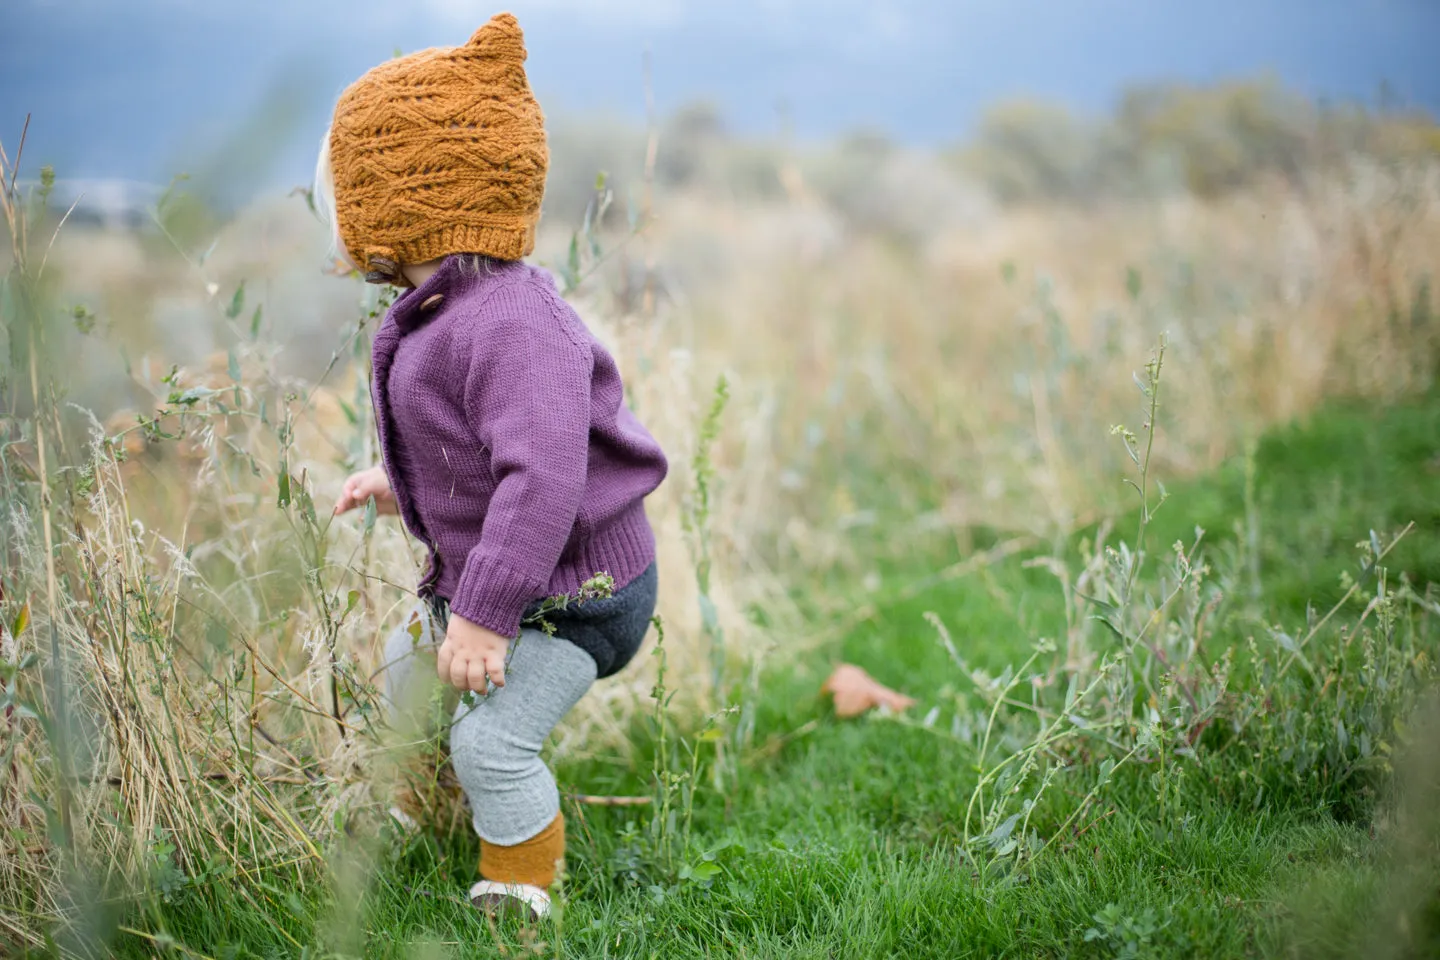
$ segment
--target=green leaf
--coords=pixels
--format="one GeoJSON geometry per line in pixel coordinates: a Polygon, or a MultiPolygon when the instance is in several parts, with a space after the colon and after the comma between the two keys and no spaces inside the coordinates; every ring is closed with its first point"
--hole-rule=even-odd
{"type": "Polygon", "coordinates": [[[237,357],[232,347],[228,352],[228,373],[232,380],[236,382],[240,382],[242,376],[240,366],[237,357]]]}
{"type": "Polygon", "coordinates": [[[30,621],[30,608],[27,601],[19,610],[11,628],[11,637],[18,639],[27,627],[30,621]]]}
{"type": "Polygon", "coordinates": [[[709,882],[722,873],[722,868],[714,862],[703,860],[697,863],[683,865],[679,873],[681,879],[690,880],[701,883],[709,882]]]}
{"type": "Polygon", "coordinates": [[[171,394],[169,402],[182,405],[191,406],[218,393],[219,391],[204,387],[193,387],[182,392],[171,394]]]}
{"type": "Polygon", "coordinates": [[[263,305],[258,303],[251,318],[250,329],[251,340],[259,338],[258,337],[263,315],[263,305]]]}
{"type": "MultiPolygon", "coordinates": [[[[595,222],[603,224],[605,216],[613,202],[613,193],[606,189],[601,195],[597,212],[596,211],[595,222]]],[[[595,249],[599,249],[598,242],[595,249]]]]}
{"type": "Polygon", "coordinates": [[[291,502],[291,479],[288,473],[288,467],[284,464],[282,464],[279,476],[279,488],[277,504],[282,508],[288,508],[291,502]]]}
{"type": "Polygon", "coordinates": [[[580,248],[580,237],[577,232],[572,238],[568,251],[566,269],[567,277],[572,284],[578,282],[581,267],[580,248]]]}
{"type": "Polygon", "coordinates": [[[225,311],[227,318],[232,320],[238,317],[244,306],[244,282],[242,281],[235,291],[230,304],[225,311]]]}
{"type": "Polygon", "coordinates": [[[1142,290],[1142,280],[1141,275],[1138,269],[1132,266],[1127,268],[1126,279],[1126,290],[1132,301],[1137,300],[1142,290]]]}
{"type": "Polygon", "coordinates": [[[1088,619],[1099,621],[1113,633],[1117,639],[1124,641],[1125,637],[1123,632],[1107,617],[1101,616],[1093,616],[1088,619]]]}
{"type": "Polygon", "coordinates": [[[174,176],[167,187],[156,201],[154,212],[157,217],[164,217],[166,210],[177,194],[178,186],[189,179],[189,175],[185,173],[179,173],[174,176]]]}
{"type": "Polygon", "coordinates": [[[354,610],[360,598],[360,591],[351,589],[348,593],[346,611],[347,615],[354,610]]]}
{"type": "Polygon", "coordinates": [[[1015,813],[997,827],[991,834],[984,838],[990,845],[998,847],[1009,838],[1022,814],[1015,813]]]}
{"type": "Polygon", "coordinates": [[[702,621],[702,630],[707,634],[713,634],[717,632],[719,625],[718,611],[708,594],[703,593],[699,594],[699,604],[702,621]]]}
{"type": "Polygon", "coordinates": [[[367,499],[364,515],[363,530],[366,535],[370,534],[373,530],[376,522],[378,513],[374,496],[367,499]]]}
{"type": "Polygon", "coordinates": [[[1114,604],[1108,602],[1092,596],[1076,591],[1076,596],[1081,599],[1098,607],[1108,613],[1114,614],[1120,612],[1120,608],[1114,604]]]}
{"type": "Polygon", "coordinates": [[[307,526],[313,529],[319,526],[314,505],[313,499],[303,483],[300,483],[295,498],[300,510],[303,519],[307,526]]]}
{"type": "Polygon", "coordinates": [[[1127,436],[1122,435],[1122,441],[1125,447],[1128,456],[1137,467],[1141,465],[1140,455],[1138,451],[1127,436]]]}

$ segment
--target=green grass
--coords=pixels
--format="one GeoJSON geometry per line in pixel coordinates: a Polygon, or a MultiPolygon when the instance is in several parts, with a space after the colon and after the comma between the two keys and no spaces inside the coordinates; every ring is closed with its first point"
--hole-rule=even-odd
{"type": "MultiPolygon", "coordinates": [[[[1370,530],[1397,532],[1412,521],[1416,528],[1387,560],[1387,568],[1419,585],[1440,582],[1440,399],[1433,395],[1383,410],[1356,402],[1333,404],[1310,422],[1274,430],[1257,444],[1254,455],[1253,502],[1258,520],[1260,575],[1267,607],[1275,614],[1302,613],[1308,603],[1325,609],[1339,599],[1341,571],[1353,570],[1356,542],[1367,538],[1370,530]]],[[[1156,544],[1192,539],[1195,525],[1205,528],[1208,539],[1233,539],[1245,516],[1246,468],[1239,459],[1201,481],[1173,489],[1174,501],[1160,512],[1153,530],[1156,544]]]]}
{"type": "MultiPolygon", "coordinates": [[[[1064,607],[1056,580],[1016,559],[915,594],[907,587],[960,558],[938,542],[875,561],[883,587],[869,599],[876,612],[822,649],[769,671],[757,707],[756,748],[723,787],[698,790],[690,859],[692,879],[663,881],[644,842],[645,809],[572,808],[567,904],[560,927],[539,930],[543,949],[512,926],[494,931],[462,898],[475,873],[476,847],[471,837],[379,838],[379,863],[361,896],[333,897],[317,878],[279,867],[261,884],[198,883],[116,914],[117,929],[110,947],[120,956],[152,956],[158,935],[179,956],[491,956],[539,953],[580,957],[1351,957],[1408,939],[1408,957],[1440,956],[1440,875],[1432,861],[1419,869],[1420,907],[1397,929],[1374,920],[1392,888],[1384,844],[1366,820],[1343,824],[1324,809],[1252,802],[1249,794],[1209,767],[1191,767],[1162,828],[1149,770],[1130,766],[1044,857],[1014,875],[981,868],[963,852],[960,824],[977,775],[969,748],[939,732],[880,718],[841,723],[829,715],[817,689],[835,660],[851,661],[921,701],[917,713],[952,702],[964,683],[923,615],[938,613],[972,662],[990,669],[1022,659],[1035,637],[1060,634],[1064,607]]],[[[1440,396],[1381,411],[1347,404],[1267,436],[1255,451],[1252,502],[1260,518],[1259,601],[1271,617],[1303,617],[1306,601],[1334,602],[1342,570],[1354,569],[1354,541],[1416,522],[1390,568],[1420,586],[1440,578],[1440,396]]],[[[1208,478],[1176,488],[1157,521],[1152,543],[1166,544],[1203,525],[1214,551],[1246,533],[1246,465],[1239,460],[1208,478]]],[[[599,761],[561,766],[561,782],[587,793],[648,793],[647,745],[632,764],[599,761]]],[[[1093,778],[1083,771],[1046,795],[1035,821],[1051,830],[1069,815],[1093,778]]]]}

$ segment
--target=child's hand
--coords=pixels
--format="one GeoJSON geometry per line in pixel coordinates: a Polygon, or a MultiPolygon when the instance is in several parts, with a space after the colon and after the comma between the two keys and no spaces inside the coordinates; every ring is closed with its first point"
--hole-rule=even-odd
{"type": "Polygon", "coordinates": [[[374,467],[354,474],[344,482],[341,495],[334,507],[334,514],[338,515],[364,505],[373,496],[376,502],[376,509],[378,514],[395,514],[399,511],[387,475],[382,467],[374,467]]]}
{"type": "Polygon", "coordinates": [[[445,639],[438,651],[437,673],[440,679],[460,690],[472,690],[478,693],[485,693],[492,682],[497,688],[505,685],[504,667],[509,641],[500,635],[460,617],[451,611],[445,639]]]}

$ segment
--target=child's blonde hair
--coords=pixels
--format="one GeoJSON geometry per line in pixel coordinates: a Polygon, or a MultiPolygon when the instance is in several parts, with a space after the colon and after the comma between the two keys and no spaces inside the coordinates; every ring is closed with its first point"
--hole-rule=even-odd
{"type": "Polygon", "coordinates": [[[334,179],[331,161],[331,129],[328,125],[321,139],[311,191],[313,207],[318,217],[329,230],[330,235],[327,256],[331,259],[339,258],[352,267],[358,269],[351,259],[340,236],[334,193],[334,179]]]}

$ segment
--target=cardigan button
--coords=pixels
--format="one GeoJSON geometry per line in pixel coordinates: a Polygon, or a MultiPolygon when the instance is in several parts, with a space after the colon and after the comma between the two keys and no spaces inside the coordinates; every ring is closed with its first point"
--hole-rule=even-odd
{"type": "Polygon", "coordinates": [[[440,304],[445,297],[441,294],[434,294],[424,300],[421,305],[421,310],[431,310],[440,304]]]}

